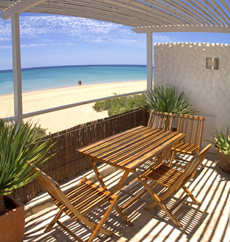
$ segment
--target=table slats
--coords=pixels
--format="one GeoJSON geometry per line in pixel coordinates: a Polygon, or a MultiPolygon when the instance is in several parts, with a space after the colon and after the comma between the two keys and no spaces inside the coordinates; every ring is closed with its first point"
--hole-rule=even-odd
{"type": "Polygon", "coordinates": [[[139,127],[134,128],[112,136],[89,145],[78,149],[80,153],[92,159],[100,161],[131,172],[134,172],[136,168],[142,165],[146,161],[159,154],[165,150],[166,148],[182,139],[185,135],[181,133],[149,128],[150,127],[137,126],[139,127]]]}

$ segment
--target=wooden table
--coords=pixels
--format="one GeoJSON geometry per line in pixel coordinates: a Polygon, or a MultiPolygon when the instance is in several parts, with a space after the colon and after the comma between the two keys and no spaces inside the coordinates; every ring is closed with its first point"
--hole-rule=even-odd
{"type": "Polygon", "coordinates": [[[139,167],[144,163],[154,157],[158,157],[158,162],[161,163],[168,154],[175,143],[182,139],[186,135],[179,133],[150,128],[142,126],[139,126],[128,130],[114,135],[86,146],[79,149],[78,150],[81,154],[88,157],[90,161],[99,182],[102,187],[106,188],[106,187],[98,170],[95,161],[97,161],[105,163],[123,170],[125,171],[121,178],[112,190],[113,193],[117,192],[122,186],[124,182],[127,178],[130,172],[134,173],[138,167],[139,167]]]}

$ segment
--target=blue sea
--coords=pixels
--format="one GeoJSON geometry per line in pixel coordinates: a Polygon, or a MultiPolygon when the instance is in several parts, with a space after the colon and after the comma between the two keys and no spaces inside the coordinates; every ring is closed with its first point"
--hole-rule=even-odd
{"type": "MultiPolygon", "coordinates": [[[[35,91],[47,89],[59,88],[77,85],[79,80],[81,80],[83,85],[93,84],[110,83],[128,82],[132,81],[145,80],[147,79],[147,67],[144,65],[92,65],[82,66],[77,66],[45,67],[22,69],[22,91],[25,92],[35,91]]],[[[11,69],[6,71],[0,71],[0,95],[4,94],[13,93],[13,73],[11,69]]]]}

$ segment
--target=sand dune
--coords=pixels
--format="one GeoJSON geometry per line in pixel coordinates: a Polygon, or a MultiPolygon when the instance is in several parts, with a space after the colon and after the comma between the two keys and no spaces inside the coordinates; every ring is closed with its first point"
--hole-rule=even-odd
{"type": "MultiPolygon", "coordinates": [[[[27,113],[35,111],[82,101],[94,99],[102,97],[113,96],[114,93],[119,94],[141,91],[146,89],[146,81],[136,81],[134,82],[112,83],[107,84],[87,85],[45,90],[25,93],[23,93],[23,113],[27,113]]],[[[108,116],[107,111],[97,112],[92,109],[93,103],[85,105],[41,115],[26,119],[37,123],[47,130],[47,131],[52,133],[73,127],[73,126],[95,120],[104,118],[108,116]]],[[[2,95],[0,98],[0,118],[14,116],[14,104],[13,95],[2,95]]]]}

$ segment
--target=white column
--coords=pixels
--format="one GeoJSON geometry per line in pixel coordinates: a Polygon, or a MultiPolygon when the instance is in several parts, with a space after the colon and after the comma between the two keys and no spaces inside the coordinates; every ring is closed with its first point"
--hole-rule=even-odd
{"type": "Polygon", "coordinates": [[[14,88],[14,110],[15,120],[19,126],[22,122],[22,93],[21,72],[21,64],[20,43],[20,35],[19,18],[19,14],[12,14],[11,19],[12,39],[12,52],[13,68],[14,88]]]}
{"type": "Polygon", "coordinates": [[[153,70],[152,72],[153,66],[153,57],[152,40],[152,32],[147,32],[147,90],[152,90],[153,70]]]}

